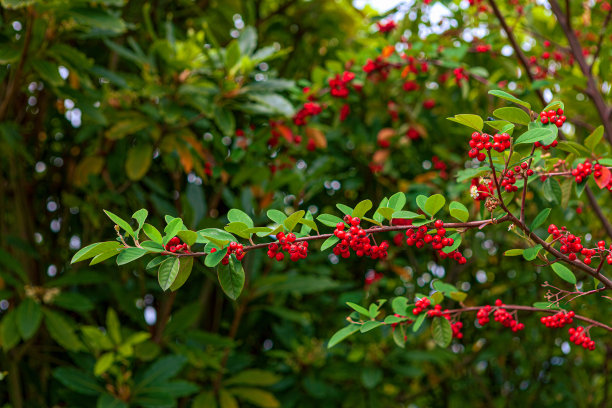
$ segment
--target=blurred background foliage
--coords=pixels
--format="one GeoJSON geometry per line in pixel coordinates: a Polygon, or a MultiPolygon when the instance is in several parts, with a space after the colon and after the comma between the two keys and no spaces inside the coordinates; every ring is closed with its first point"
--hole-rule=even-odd
{"type": "MultiPolygon", "coordinates": [[[[555,280],[551,273],[517,257],[501,258],[502,252],[522,243],[502,227],[469,234],[463,242],[469,263],[460,266],[405,247],[393,249],[387,262],[339,260],[313,249],[306,262],[269,263],[263,252],[249,253],[245,262],[248,284],[236,303],[224,296],[212,271],[197,263],[187,284],[177,292],[163,293],[143,260],[120,268],[110,261],[94,267],[68,264],[71,257],[82,246],[115,236],[102,208],[126,217],[139,208],[149,208],[151,222],[161,227],[165,214],[182,217],[190,229],[222,226],[228,209],[240,208],[265,225],[265,210],[333,212],[335,204],[379,199],[401,190],[412,204],[416,195],[438,192],[465,203],[478,218],[479,208],[469,195],[469,180],[455,181],[456,171],[471,166],[467,157],[469,130],[444,119],[461,112],[485,116],[503,103],[486,94],[489,89],[502,88],[542,107],[539,96],[564,100],[569,124],[563,130],[569,139],[580,143],[601,121],[583,90],[586,81],[569,56],[562,33],[547,8],[536,2],[498,5],[527,56],[535,58],[533,79],[528,78],[486,2],[408,2],[381,15],[371,7],[358,8],[347,0],[189,0],[172,1],[2,0],[0,35],[0,278],[1,402],[6,407],[252,407],[515,406],[607,406],[612,348],[604,333],[593,333],[599,349],[591,353],[569,347],[566,336],[540,326],[537,317],[520,316],[528,328],[518,335],[492,327],[476,329],[467,315],[463,338],[446,350],[435,347],[427,327],[408,337],[404,350],[396,346],[389,330],[368,332],[329,350],[325,344],[350,312],[345,303],[367,304],[381,298],[427,292],[433,279],[447,280],[468,293],[467,305],[489,304],[498,296],[507,303],[530,304],[543,298],[542,282],[555,280]],[[356,74],[346,98],[330,97],[328,80],[348,70],[356,74]],[[323,111],[299,127],[291,120],[309,99],[319,104],[323,111]],[[548,59],[542,36],[549,36],[560,59],[548,59]],[[393,16],[398,26],[389,32],[377,29],[376,23],[393,16]],[[378,58],[382,68],[369,74],[362,68],[378,58]],[[381,280],[366,280],[376,271],[381,280]]],[[[527,211],[531,218],[544,207],[555,207],[550,220],[598,240],[606,235],[583,196],[564,200],[537,187],[530,194],[527,211]]],[[[601,1],[588,5],[571,0],[573,20],[586,50],[594,53],[608,12],[601,1]]],[[[593,71],[610,103],[609,66],[612,51],[608,27],[593,71]]],[[[574,306],[579,313],[609,322],[611,307],[587,296],[574,306]]],[[[593,187],[606,216],[610,216],[610,192],[593,187]]],[[[607,155],[610,146],[603,140],[598,152],[607,155]]],[[[594,282],[584,279],[583,288],[592,288],[594,282]]]]}

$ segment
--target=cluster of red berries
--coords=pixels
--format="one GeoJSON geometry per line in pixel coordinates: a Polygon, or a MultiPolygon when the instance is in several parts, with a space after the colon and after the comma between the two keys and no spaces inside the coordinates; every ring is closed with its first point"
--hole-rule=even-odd
{"type": "Polygon", "coordinates": [[[464,68],[460,67],[453,69],[453,74],[455,82],[457,86],[461,87],[461,81],[463,80],[467,80],[469,79],[469,75],[467,73],[464,68]]]}
{"type": "Polygon", "coordinates": [[[570,335],[570,341],[577,345],[581,345],[582,347],[591,351],[595,350],[595,342],[587,335],[582,326],[578,326],[575,330],[572,326],[568,331],[570,335]]]}
{"type": "Polygon", "coordinates": [[[181,240],[177,237],[175,236],[166,244],[165,249],[170,252],[174,253],[176,252],[180,252],[189,253],[189,246],[185,243],[181,243],[181,240]]]}
{"type": "Polygon", "coordinates": [[[368,75],[368,78],[375,77],[376,79],[380,78],[384,81],[388,78],[391,67],[392,66],[379,55],[375,60],[368,59],[366,63],[363,67],[363,71],[368,75]]]}
{"type": "Polygon", "coordinates": [[[554,224],[550,224],[548,228],[548,232],[553,235],[554,241],[558,240],[561,244],[559,251],[564,254],[568,255],[569,260],[573,261],[577,259],[577,254],[579,253],[585,257],[583,261],[585,264],[590,265],[592,261],[591,258],[599,253],[601,257],[606,256],[606,262],[610,265],[612,265],[612,246],[611,244],[607,250],[605,241],[602,240],[597,243],[597,249],[591,249],[583,247],[580,237],[574,235],[569,232],[566,227],[562,226],[560,230],[554,224]]]}
{"type": "Polygon", "coordinates": [[[453,338],[461,339],[463,338],[463,334],[461,331],[461,330],[463,327],[463,325],[461,321],[458,321],[454,323],[451,323],[452,335],[453,338]]]}
{"type": "Polygon", "coordinates": [[[491,48],[492,48],[490,44],[480,44],[475,47],[476,52],[483,53],[485,53],[491,50],[491,48]]]}
{"type": "Polygon", "coordinates": [[[388,20],[390,21],[382,22],[377,22],[377,26],[380,33],[385,33],[389,32],[393,30],[397,27],[397,24],[392,20],[388,20]]]}
{"type": "Polygon", "coordinates": [[[503,176],[502,175],[501,187],[503,187],[504,188],[506,192],[511,192],[516,191],[519,189],[518,188],[515,184],[517,180],[516,177],[521,175],[517,174],[516,176],[513,170],[507,170],[503,176]]]}
{"type": "Polygon", "coordinates": [[[409,139],[413,140],[417,140],[421,138],[421,134],[420,133],[417,129],[413,127],[409,127],[406,133],[406,135],[409,139]]]}
{"type": "MultiPolygon", "coordinates": [[[[434,308],[427,311],[427,318],[439,317],[443,317],[450,321],[451,318],[448,309],[443,311],[441,305],[437,303],[434,308]]],[[[430,301],[426,298],[422,298],[416,302],[415,308],[413,310],[413,314],[416,315],[420,314],[423,310],[430,306],[430,301]]],[[[463,338],[463,334],[460,332],[463,327],[462,322],[458,321],[451,324],[452,333],[452,337],[460,339],[463,338]]]]}
{"type": "Polygon", "coordinates": [[[403,86],[404,91],[411,92],[411,91],[415,91],[419,89],[419,86],[417,82],[409,80],[404,83],[403,86]]]}
{"type": "Polygon", "coordinates": [[[343,222],[340,222],[335,226],[334,235],[341,240],[333,249],[333,253],[344,258],[348,258],[352,249],[358,257],[368,256],[372,259],[383,259],[387,257],[389,245],[386,241],[381,242],[380,245],[372,244],[369,237],[364,229],[360,227],[360,218],[346,215],[343,222]],[[345,229],[348,224],[348,230],[345,229]]]}
{"type": "Polygon", "coordinates": [[[306,125],[307,121],[309,117],[318,115],[322,112],[322,108],[318,103],[314,102],[306,102],[301,109],[297,112],[293,118],[294,125],[301,126],[306,125]]]}
{"type": "MultiPolygon", "coordinates": [[[[223,258],[221,262],[223,265],[227,265],[229,262],[229,258],[232,254],[236,254],[236,259],[240,261],[244,258],[245,254],[243,245],[239,243],[233,241],[229,243],[228,250],[226,254],[223,258]]],[[[210,252],[212,253],[217,252],[217,248],[212,248],[210,252]]]]}
{"type": "Polygon", "coordinates": [[[281,262],[285,256],[284,251],[288,253],[291,261],[296,261],[307,257],[308,242],[306,241],[295,242],[297,237],[292,232],[286,235],[282,232],[277,233],[278,242],[269,244],[267,254],[269,258],[273,258],[281,262]]]}
{"type": "Polygon", "coordinates": [[[345,121],[348,116],[350,113],[350,106],[347,104],[345,104],[341,107],[340,112],[340,120],[341,122],[345,121]]]}
{"type": "MultiPolygon", "coordinates": [[[[561,245],[559,251],[564,254],[569,254],[568,258],[573,261],[577,258],[576,253],[582,253],[584,248],[581,242],[581,237],[576,236],[570,233],[565,226],[562,226],[560,231],[555,224],[550,224],[548,228],[548,233],[553,235],[554,240],[559,241],[561,245]]],[[[586,249],[588,250],[590,254],[590,250],[586,249]]]]}
{"type": "Polygon", "coordinates": [[[555,147],[558,145],[558,141],[556,140],[554,140],[551,144],[547,145],[545,145],[541,143],[538,141],[534,143],[535,147],[537,148],[539,147],[546,151],[553,147],[555,147]]]}
{"type": "Polygon", "coordinates": [[[558,108],[557,111],[552,110],[546,111],[542,111],[540,114],[540,120],[542,124],[546,124],[550,123],[556,125],[559,129],[563,125],[566,120],[566,116],[563,115],[564,112],[562,108],[558,108]]]}
{"type": "Polygon", "coordinates": [[[355,74],[349,71],[345,71],[342,75],[336,74],[334,78],[330,78],[328,81],[330,88],[330,94],[335,97],[342,98],[347,98],[349,94],[349,90],[348,86],[351,81],[355,78],[355,74]]]}
{"type": "Polygon", "coordinates": [[[581,183],[587,180],[588,176],[592,173],[593,169],[592,163],[588,160],[583,163],[579,163],[576,168],[571,171],[572,176],[574,176],[576,183],[581,183]]]}
{"type": "Polygon", "coordinates": [[[489,315],[492,308],[490,305],[486,305],[478,310],[477,315],[477,317],[479,325],[483,326],[487,324],[490,320],[489,315]]]}
{"type": "Polygon", "coordinates": [[[494,195],[494,190],[493,183],[487,179],[473,178],[471,181],[470,194],[474,200],[479,201],[485,200],[489,197],[494,195]]]}
{"type": "Polygon", "coordinates": [[[435,234],[429,234],[427,226],[420,226],[417,230],[410,229],[406,231],[406,243],[410,246],[415,246],[420,249],[424,247],[426,244],[430,244],[432,248],[438,251],[439,256],[443,259],[450,258],[455,260],[460,264],[465,264],[467,261],[465,257],[457,250],[447,253],[443,252],[443,248],[452,246],[455,241],[451,238],[445,237],[446,230],[443,226],[443,220],[437,220],[434,222],[435,234]]]}
{"type": "Polygon", "coordinates": [[[448,174],[447,169],[448,169],[448,165],[437,157],[438,156],[433,156],[432,159],[433,167],[435,170],[439,170],[439,176],[444,179],[448,178],[448,174]]]}
{"type": "Polygon", "coordinates": [[[484,133],[474,132],[469,142],[470,150],[468,154],[469,158],[476,158],[480,161],[484,161],[486,158],[486,154],[482,150],[490,151],[492,149],[501,152],[511,147],[510,135],[506,133],[496,134],[493,137],[493,141],[491,141],[491,135],[484,133]]]}
{"type": "MultiPolygon", "coordinates": [[[[410,73],[418,74],[419,72],[424,73],[428,71],[429,64],[425,61],[421,61],[416,58],[412,55],[402,54],[402,59],[406,59],[407,63],[402,72],[402,77],[406,76],[410,73]]],[[[415,90],[417,89],[412,89],[415,90]]]]}
{"type": "MultiPolygon", "coordinates": [[[[513,315],[503,308],[503,303],[499,298],[495,302],[496,309],[493,314],[494,316],[494,320],[502,324],[504,327],[511,328],[513,332],[516,332],[524,329],[524,324],[517,322],[513,315]]],[[[492,309],[491,305],[487,305],[481,308],[480,308],[477,314],[478,323],[482,326],[486,325],[490,320],[489,315],[492,309]]]]}
{"type": "Polygon", "coordinates": [[[576,314],[572,311],[568,312],[561,311],[553,315],[541,317],[540,322],[549,328],[563,328],[564,326],[573,322],[573,318],[576,314]]]}
{"type": "Polygon", "coordinates": [[[420,314],[422,312],[428,307],[430,306],[430,301],[428,298],[424,297],[416,301],[415,308],[413,308],[412,312],[415,316],[420,314]]]}

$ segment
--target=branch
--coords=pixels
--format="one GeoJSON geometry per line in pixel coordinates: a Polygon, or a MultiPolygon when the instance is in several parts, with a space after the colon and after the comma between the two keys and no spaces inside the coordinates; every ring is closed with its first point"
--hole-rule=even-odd
{"type": "Polygon", "coordinates": [[[594,104],[601,121],[604,127],[607,139],[612,145],[612,124],[609,119],[610,111],[598,89],[598,86],[592,73],[590,68],[585,59],[582,48],[573,30],[571,29],[569,20],[563,13],[557,0],[550,0],[549,2],[552,11],[555,16],[569,43],[573,55],[587,81],[587,88],[585,92],[589,95],[594,104]]]}
{"type": "MultiPolygon", "coordinates": [[[[492,9],[496,17],[500,23],[509,40],[512,47],[524,68],[527,76],[532,83],[534,80],[532,73],[531,74],[529,63],[527,59],[515,38],[512,29],[508,25],[506,21],[498,7],[495,0],[489,0],[492,9]]],[[[539,89],[535,91],[543,105],[546,104],[543,95],[539,89]]]]}
{"type": "Polygon", "coordinates": [[[597,43],[596,50],[593,57],[593,60],[589,68],[590,73],[591,72],[595,63],[598,59],[605,34],[606,29],[612,17],[612,7],[608,12],[604,21],[602,28],[601,27],[599,38],[597,43]]]}
{"type": "MultiPolygon", "coordinates": [[[[551,309],[543,309],[529,306],[515,305],[508,305],[504,304],[502,308],[509,310],[526,311],[531,312],[544,313],[548,313],[553,314],[559,312],[559,310],[551,309]]],[[[589,323],[593,325],[612,332],[612,327],[581,315],[574,315],[574,319],[580,320],[589,323]]],[[[482,307],[477,306],[473,307],[468,307],[457,309],[452,309],[444,312],[455,313],[472,312],[480,310],[482,307]]]]}

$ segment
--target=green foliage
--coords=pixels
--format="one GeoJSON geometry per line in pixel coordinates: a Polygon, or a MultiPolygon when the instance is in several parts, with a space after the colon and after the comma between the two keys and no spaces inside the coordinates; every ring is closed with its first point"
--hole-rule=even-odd
{"type": "MultiPolygon", "coordinates": [[[[0,342],[4,364],[0,373],[0,394],[10,406],[221,407],[395,406],[409,401],[416,406],[521,406],[526,400],[541,406],[605,404],[604,330],[590,329],[599,348],[590,354],[574,347],[557,365],[559,332],[547,331],[534,316],[518,311],[529,333],[475,327],[467,313],[462,314],[464,338],[456,339],[447,318],[412,314],[417,298],[452,309],[493,303],[494,299],[546,309],[564,308],[606,322],[611,315],[595,296],[583,296],[571,304],[544,303],[544,280],[564,289],[594,290],[604,285],[578,268],[554,259],[534,237],[505,221],[474,231],[461,227],[447,229],[455,244],[439,252],[406,249],[404,230],[424,225],[431,229],[434,217],[450,224],[496,220],[504,213],[499,207],[491,214],[469,193],[471,181],[492,175],[488,164],[466,159],[471,132],[508,132],[513,138],[512,154],[491,152],[497,170],[531,160],[538,173],[567,171],[589,158],[611,167],[609,136],[594,106],[577,63],[567,64],[569,45],[553,16],[540,4],[524,4],[524,15],[513,5],[499,4],[519,43],[533,44],[526,57],[538,57],[532,83],[516,55],[505,56],[508,40],[494,14],[439,1],[435,7],[448,7],[450,31],[425,18],[433,6],[416,1],[391,33],[370,29],[385,18],[368,7],[356,11],[351,1],[274,1],[184,2],[2,0],[4,24],[0,26],[0,127],[2,216],[0,225],[0,342]],[[270,244],[282,230],[299,238],[332,232],[345,214],[363,218],[363,228],[397,228],[376,235],[377,243],[400,235],[385,261],[333,255],[338,237],[309,241],[308,259],[295,262],[267,260],[266,249],[248,251],[243,261],[228,255],[230,242],[270,244]],[[533,120],[541,110],[563,108],[571,126],[562,129],[533,120]],[[543,41],[533,33],[553,36],[563,57],[547,75],[543,41]],[[346,71],[354,73],[347,98],[330,96],[330,80],[346,71]],[[292,119],[311,99],[323,109],[298,126],[292,119]],[[190,248],[179,257],[165,248],[175,236],[190,248]],[[368,75],[363,68],[369,60],[388,62],[391,67],[368,75]],[[459,265],[443,256],[457,250],[467,255],[467,264],[459,265]],[[488,35],[468,42],[464,33],[479,25],[488,35]],[[529,153],[535,142],[549,144],[557,140],[557,148],[529,153]],[[538,91],[553,91],[555,99],[544,109],[538,91]],[[468,78],[454,79],[454,69],[464,69],[468,78]],[[491,45],[491,54],[475,51],[478,45],[491,45]],[[407,92],[406,82],[416,82],[419,90],[407,92]],[[522,384],[508,392],[507,384],[522,384]],[[560,158],[566,167],[554,168],[560,158]]],[[[540,179],[537,174],[529,179],[524,222],[542,241],[547,224],[566,225],[574,234],[603,240],[604,231],[588,204],[591,194],[607,214],[611,198],[605,186],[590,180],[580,184],[565,176],[540,179]]],[[[598,85],[605,82],[611,55],[607,39],[593,61],[599,34],[609,37],[600,3],[588,6],[571,0],[572,19],[598,85]]],[[[504,194],[504,202],[518,218],[523,180],[516,195],[504,194]]]]}

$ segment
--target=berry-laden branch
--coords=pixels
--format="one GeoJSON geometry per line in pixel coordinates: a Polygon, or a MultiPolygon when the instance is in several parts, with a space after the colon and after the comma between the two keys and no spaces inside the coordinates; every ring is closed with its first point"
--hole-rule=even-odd
{"type": "Polygon", "coordinates": [[[434,282],[434,287],[441,290],[428,297],[424,296],[418,298],[414,304],[408,304],[406,298],[396,297],[392,303],[393,315],[388,315],[382,320],[377,320],[381,305],[371,305],[367,308],[348,302],[347,304],[361,317],[357,320],[348,315],[347,320],[350,324],[335,334],[330,341],[328,347],[332,347],[350,335],[358,330],[363,333],[384,325],[391,326],[394,332],[394,340],[401,345],[406,341],[406,328],[411,326],[413,332],[418,332],[427,319],[432,319],[432,334],[435,342],[441,346],[448,346],[453,338],[462,339],[464,325],[461,320],[462,314],[476,312],[476,318],[479,326],[483,327],[490,323],[490,315],[493,315],[495,321],[514,332],[522,331],[525,327],[524,323],[519,322],[517,312],[544,313],[551,315],[541,317],[540,322],[548,328],[554,329],[573,324],[575,319],[589,324],[586,328],[582,326],[570,327],[568,331],[570,341],[591,351],[595,349],[595,343],[591,338],[589,332],[591,327],[596,327],[612,332],[612,327],[598,321],[558,308],[544,308],[532,306],[514,305],[506,305],[498,298],[493,305],[464,307],[453,309],[443,309],[440,303],[445,296],[451,297],[447,291],[455,289],[451,285],[443,284],[436,286],[434,282]],[[361,316],[370,317],[364,320],[361,316]]]}
{"type": "MultiPolygon", "coordinates": [[[[295,262],[307,257],[310,242],[322,240],[321,251],[331,249],[338,258],[365,257],[376,260],[388,257],[389,242],[374,238],[380,233],[405,232],[405,244],[421,249],[430,248],[442,259],[448,259],[464,265],[467,261],[459,249],[465,231],[510,222],[517,235],[525,240],[525,249],[512,249],[504,255],[521,255],[530,262],[538,257],[560,277],[573,285],[578,284],[574,273],[564,265],[569,265],[597,279],[594,290],[575,292],[558,289],[557,295],[548,292],[546,307],[556,306],[562,300],[595,294],[612,289],[612,280],[602,273],[603,264],[612,265],[612,246],[600,240],[593,249],[563,226],[547,225],[548,238],[538,236],[552,209],[544,209],[528,224],[525,216],[529,183],[540,178],[545,180],[550,177],[574,177],[578,191],[585,188],[591,174],[599,187],[612,189],[611,163],[600,158],[592,150],[602,136],[601,127],[586,139],[584,151],[589,152],[572,168],[573,155],[554,163],[542,160],[547,151],[557,146],[558,129],[565,121],[563,103],[550,103],[539,115],[531,110],[530,104],[502,91],[490,91],[493,95],[526,107],[526,111],[515,109],[501,132],[491,135],[483,132],[484,121],[477,115],[459,115],[449,119],[476,130],[470,137],[468,155],[475,163],[486,162],[485,166],[459,171],[461,179],[472,179],[470,194],[478,206],[482,200],[490,215],[468,222],[470,212],[464,204],[454,201],[448,204],[448,214],[459,222],[444,221],[436,215],[446,206],[446,198],[440,194],[416,197],[418,212],[405,210],[406,195],[400,192],[382,200],[369,219],[373,203],[366,199],[352,208],[342,204],[336,205],[345,215],[341,218],[331,214],[319,214],[318,223],[334,228],[333,233],[321,233],[311,214],[299,209],[289,215],[277,210],[268,210],[267,215],[274,226],[257,228],[249,215],[237,209],[229,210],[225,229],[208,228],[196,232],[187,229],[180,218],[167,217],[163,234],[145,221],[149,213],[144,209],[132,214],[138,228],[106,210],[117,231],[117,240],[93,244],[78,251],[71,262],[93,258],[91,265],[117,255],[117,264],[122,265],[148,254],[158,255],[147,264],[147,269],[158,268],[158,279],[162,289],[175,291],[188,280],[195,257],[203,257],[206,267],[217,267],[220,286],[231,299],[236,300],[244,287],[245,277],[241,262],[249,251],[266,248],[269,258],[279,261],[290,260],[295,262]],[[527,130],[521,133],[515,127],[528,124],[527,130]],[[597,268],[590,267],[594,258],[599,260],[597,268]],[[518,180],[523,183],[521,192],[515,197],[519,189],[518,180]],[[150,240],[140,241],[143,232],[150,240]],[[512,205],[519,207],[515,216],[512,205]],[[257,237],[269,242],[256,242],[257,237]],[[135,245],[127,243],[131,237],[135,245]]],[[[570,328],[570,340],[592,350],[595,346],[589,335],[589,328],[595,326],[612,332],[610,326],[574,313],[520,305],[504,306],[499,300],[494,306],[472,307],[442,311],[440,303],[444,295],[462,303],[467,295],[449,284],[434,282],[431,298],[420,294],[410,316],[397,297],[393,302],[394,315],[381,322],[374,321],[382,302],[375,309],[352,306],[359,313],[370,317],[371,321],[352,322],[329,340],[330,347],[358,330],[366,331],[382,324],[391,324],[402,333],[405,325],[414,323],[413,330],[417,330],[426,317],[433,318],[432,327],[438,344],[447,346],[452,336],[461,337],[462,322],[457,321],[461,313],[476,311],[480,325],[487,324],[490,313],[504,326],[518,332],[525,326],[517,321],[518,311],[556,313],[541,320],[547,327],[562,327],[575,319],[587,322],[592,326],[570,328]]],[[[394,241],[400,246],[403,234],[395,234],[394,241]]],[[[342,86],[335,84],[335,92],[343,92],[342,86]]],[[[400,344],[403,336],[393,338],[400,344]]]]}

